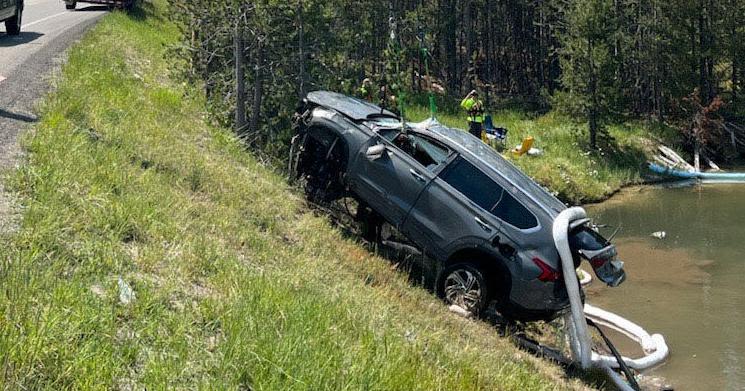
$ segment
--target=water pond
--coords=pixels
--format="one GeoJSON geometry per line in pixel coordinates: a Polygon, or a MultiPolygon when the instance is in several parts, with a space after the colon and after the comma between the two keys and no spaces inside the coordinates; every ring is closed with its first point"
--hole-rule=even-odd
{"type": "MultiPolygon", "coordinates": [[[[597,222],[622,227],[615,240],[621,257],[626,263],[628,280],[618,288],[606,288],[596,281],[588,289],[588,302],[617,313],[641,325],[649,331],[663,334],[672,350],[667,364],[653,370],[648,374],[663,377],[678,390],[745,390],[745,184],[724,184],[667,188],[640,188],[627,190],[603,203],[586,207],[589,213],[597,222]],[[665,239],[654,238],[651,233],[665,231],[665,239]]],[[[621,342],[619,346],[629,354],[634,354],[629,345],[621,342]]],[[[603,233],[608,234],[614,229],[606,228],[603,233]]]]}

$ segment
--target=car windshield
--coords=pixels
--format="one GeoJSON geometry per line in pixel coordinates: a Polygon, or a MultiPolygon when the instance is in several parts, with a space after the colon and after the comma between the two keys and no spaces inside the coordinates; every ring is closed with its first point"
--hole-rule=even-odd
{"type": "Polygon", "coordinates": [[[388,128],[400,128],[401,121],[396,118],[388,116],[372,116],[368,118],[368,123],[377,127],[388,128]]]}
{"type": "Polygon", "coordinates": [[[545,207],[553,211],[557,214],[566,208],[564,204],[499,154],[496,150],[485,144],[475,137],[466,132],[437,124],[428,127],[429,130],[460,145],[465,149],[472,153],[486,164],[494,169],[510,181],[524,192],[533,197],[545,207]]]}

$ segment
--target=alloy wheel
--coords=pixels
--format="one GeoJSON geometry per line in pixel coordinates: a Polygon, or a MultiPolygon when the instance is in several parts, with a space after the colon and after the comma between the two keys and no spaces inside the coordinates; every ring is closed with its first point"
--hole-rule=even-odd
{"type": "Polygon", "coordinates": [[[457,305],[471,312],[477,312],[482,301],[483,288],[482,284],[478,277],[471,270],[465,269],[456,269],[446,276],[444,283],[444,296],[447,303],[457,305]]]}

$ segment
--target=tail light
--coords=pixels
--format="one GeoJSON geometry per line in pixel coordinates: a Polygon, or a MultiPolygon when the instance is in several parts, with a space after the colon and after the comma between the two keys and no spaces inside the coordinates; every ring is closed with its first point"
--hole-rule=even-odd
{"type": "Polygon", "coordinates": [[[587,258],[599,279],[608,285],[614,287],[619,285],[625,280],[626,276],[623,266],[623,262],[617,259],[617,252],[615,246],[610,245],[598,250],[580,250],[583,256],[587,258]]]}
{"type": "Polygon", "coordinates": [[[541,273],[538,277],[539,280],[545,282],[551,282],[558,281],[561,277],[561,273],[549,265],[539,258],[532,258],[533,263],[537,265],[541,271],[541,273]]]}

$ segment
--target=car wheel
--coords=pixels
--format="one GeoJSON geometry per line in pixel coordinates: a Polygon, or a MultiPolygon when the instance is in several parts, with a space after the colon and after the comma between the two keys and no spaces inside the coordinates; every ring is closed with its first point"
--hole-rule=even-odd
{"type": "Polygon", "coordinates": [[[305,147],[308,136],[306,133],[302,135],[297,135],[292,138],[289,157],[288,170],[288,174],[291,180],[292,181],[296,181],[302,174],[300,164],[301,158],[302,160],[303,148],[305,147]]]}
{"type": "Polygon", "coordinates": [[[298,163],[297,172],[304,177],[306,194],[311,202],[319,204],[327,204],[341,198],[344,194],[344,181],[343,176],[345,171],[343,155],[341,143],[337,143],[338,139],[332,143],[330,149],[311,137],[309,137],[298,163]]]}
{"type": "Polygon", "coordinates": [[[486,309],[490,301],[491,293],[489,287],[482,271],[474,265],[466,263],[462,263],[448,267],[443,271],[439,289],[439,294],[448,305],[456,305],[478,316],[486,309]]]}
{"type": "Polygon", "coordinates": [[[19,35],[20,33],[22,22],[22,9],[19,8],[15,16],[10,19],[6,20],[5,25],[6,23],[6,30],[8,35],[19,35]]]}
{"type": "Polygon", "coordinates": [[[68,1],[66,2],[65,3],[65,8],[68,10],[74,10],[76,7],[76,1],[68,1]]]}

